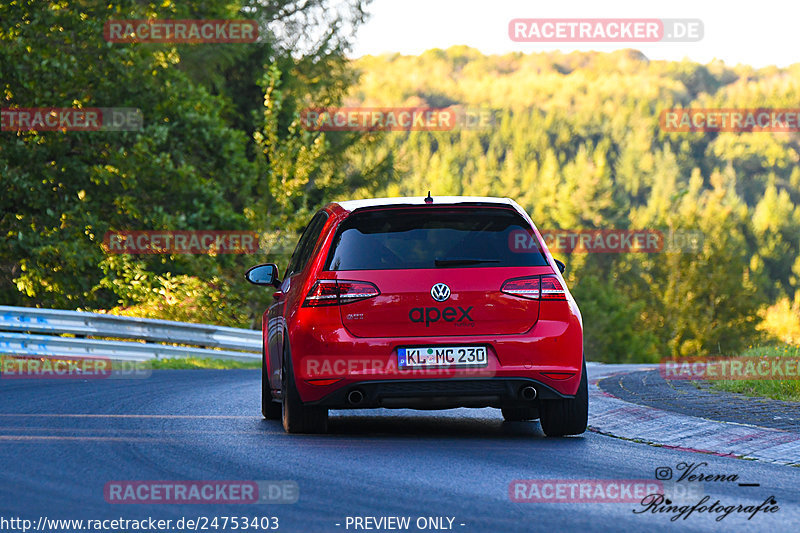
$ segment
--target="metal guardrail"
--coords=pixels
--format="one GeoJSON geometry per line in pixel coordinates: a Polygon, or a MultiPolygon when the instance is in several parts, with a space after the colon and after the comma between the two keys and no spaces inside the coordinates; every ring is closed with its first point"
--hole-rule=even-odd
{"type": "Polygon", "coordinates": [[[23,355],[52,355],[104,357],[125,360],[145,360],[157,358],[196,357],[251,360],[260,358],[262,338],[261,331],[218,326],[74,311],[18,307],[0,306],[0,353],[23,355]],[[84,337],[101,337],[142,341],[137,342],[97,339],[84,337]],[[65,333],[76,337],[62,337],[65,333]],[[191,346],[173,346],[169,344],[179,344],[191,346]]]}

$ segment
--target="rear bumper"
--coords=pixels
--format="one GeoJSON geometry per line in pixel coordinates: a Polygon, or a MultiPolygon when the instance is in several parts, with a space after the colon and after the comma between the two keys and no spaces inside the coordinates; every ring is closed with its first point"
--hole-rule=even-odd
{"type": "Polygon", "coordinates": [[[539,400],[570,398],[550,387],[536,380],[520,378],[489,378],[487,379],[459,379],[437,380],[421,379],[409,380],[365,381],[338,388],[321,399],[308,404],[334,409],[391,408],[436,409],[464,407],[494,407],[499,408],[537,406],[539,400]],[[522,390],[526,387],[533,387],[537,392],[535,400],[522,399],[522,390]],[[350,398],[352,392],[358,392],[359,401],[353,402],[350,398]]]}
{"type": "MultiPolygon", "coordinates": [[[[543,302],[540,318],[528,333],[512,335],[472,335],[437,337],[370,338],[356,337],[342,327],[338,312],[319,310],[315,321],[293,320],[288,330],[292,359],[293,372],[300,397],[303,402],[347,406],[341,399],[353,388],[364,387],[365,400],[359,407],[381,407],[380,403],[395,394],[388,383],[425,382],[457,383],[474,380],[493,384],[480,394],[461,394],[456,387],[451,394],[444,385],[445,396],[457,399],[462,396],[471,402],[493,405],[512,397],[512,392],[495,392],[495,382],[517,384],[529,380],[538,391],[550,390],[557,395],[571,397],[576,393],[580,382],[583,359],[583,335],[580,317],[572,301],[569,306],[559,302],[543,302]],[[430,368],[411,370],[398,368],[398,347],[447,346],[485,346],[489,355],[487,366],[480,368],[430,368]],[[329,319],[320,324],[321,313],[330,313],[329,319]],[[482,397],[479,403],[474,396],[482,397]],[[374,395],[366,394],[374,390],[374,395]]],[[[429,399],[439,397],[421,390],[419,397],[429,399]]],[[[403,398],[411,399],[414,394],[405,391],[403,398]]]]}

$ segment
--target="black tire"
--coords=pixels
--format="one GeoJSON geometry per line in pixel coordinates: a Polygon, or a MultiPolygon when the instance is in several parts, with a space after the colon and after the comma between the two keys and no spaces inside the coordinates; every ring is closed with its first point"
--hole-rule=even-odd
{"type": "Polygon", "coordinates": [[[508,408],[503,408],[500,410],[505,421],[527,421],[539,418],[538,408],[534,407],[510,407],[508,408]]]}
{"type": "Polygon", "coordinates": [[[303,404],[297,390],[292,367],[290,355],[285,352],[282,373],[282,421],[284,429],[287,433],[327,433],[328,409],[314,406],[307,406],[303,404]]]}
{"type": "Polygon", "coordinates": [[[262,383],[261,398],[262,404],[261,408],[263,417],[268,420],[277,420],[281,419],[282,408],[280,403],[273,398],[269,382],[269,378],[264,358],[262,355],[262,366],[261,385],[262,383]]]}
{"type": "Polygon", "coordinates": [[[581,434],[586,431],[588,420],[588,385],[585,360],[582,367],[582,374],[578,391],[573,399],[544,400],[540,401],[540,421],[544,434],[549,437],[556,437],[581,434]]]}

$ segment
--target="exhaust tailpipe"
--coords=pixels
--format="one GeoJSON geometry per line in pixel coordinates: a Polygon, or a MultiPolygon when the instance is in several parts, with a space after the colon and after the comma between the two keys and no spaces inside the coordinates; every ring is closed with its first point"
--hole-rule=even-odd
{"type": "Polygon", "coordinates": [[[533,400],[537,397],[537,390],[532,386],[523,386],[520,391],[520,397],[524,400],[528,401],[533,400]]]}
{"type": "Polygon", "coordinates": [[[358,405],[363,401],[364,397],[363,393],[360,390],[356,389],[349,392],[347,396],[347,401],[352,405],[358,405]]]}

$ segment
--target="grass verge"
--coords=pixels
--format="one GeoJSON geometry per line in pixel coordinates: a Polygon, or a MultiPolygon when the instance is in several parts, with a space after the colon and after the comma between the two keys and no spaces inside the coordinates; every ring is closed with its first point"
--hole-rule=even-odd
{"type": "Polygon", "coordinates": [[[249,361],[207,358],[187,357],[189,358],[168,358],[149,361],[153,370],[161,369],[253,369],[262,367],[260,359],[249,361]]]}
{"type": "MultiPolygon", "coordinates": [[[[800,401],[800,380],[795,375],[795,379],[777,380],[769,379],[747,380],[714,380],[709,382],[713,389],[739,393],[755,397],[766,397],[786,401],[800,401]]],[[[750,348],[741,353],[741,357],[751,357],[762,359],[774,360],[776,357],[800,359],[800,346],[765,346],[750,348]]]]}

